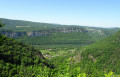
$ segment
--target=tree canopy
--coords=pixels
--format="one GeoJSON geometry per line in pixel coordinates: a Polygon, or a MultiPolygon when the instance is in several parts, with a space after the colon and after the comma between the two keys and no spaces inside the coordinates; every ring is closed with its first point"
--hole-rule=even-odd
{"type": "Polygon", "coordinates": [[[3,25],[4,27],[4,24],[2,24],[1,20],[0,23],[0,29],[3,25]]]}

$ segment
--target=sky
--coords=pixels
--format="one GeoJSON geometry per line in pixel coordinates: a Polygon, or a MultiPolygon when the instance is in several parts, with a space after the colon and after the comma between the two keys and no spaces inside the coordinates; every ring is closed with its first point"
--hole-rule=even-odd
{"type": "Polygon", "coordinates": [[[5,18],[12,19],[23,20],[39,22],[50,23],[62,24],[69,25],[80,25],[85,26],[102,27],[120,27],[120,0],[0,0],[0,18],[5,18]]]}

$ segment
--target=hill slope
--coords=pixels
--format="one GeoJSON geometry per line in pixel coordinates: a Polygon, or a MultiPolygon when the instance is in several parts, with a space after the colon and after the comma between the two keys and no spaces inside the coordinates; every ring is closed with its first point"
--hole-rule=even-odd
{"type": "Polygon", "coordinates": [[[1,28],[3,29],[13,31],[34,31],[45,30],[55,28],[58,26],[56,25],[45,23],[41,23],[28,21],[18,20],[14,20],[8,19],[0,18],[1,21],[7,25],[1,28]]]}
{"type": "Polygon", "coordinates": [[[26,67],[40,64],[42,63],[43,66],[47,66],[52,68],[45,59],[41,53],[41,52],[35,49],[34,48],[27,45],[21,42],[19,42],[13,39],[9,38],[6,37],[0,34],[0,77],[6,77],[10,76],[10,77],[15,75],[19,73],[20,73],[20,72],[23,68],[23,71],[26,67]]]}
{"type": "Polygon", "coordinates": [[[107,38],[102,40],[87,47],[81,50],[82,54],[81,55],[82,61],[81,59],[80,64],[84,72],[87,72],[85,73],[89,74],[89,76],[101,76],[100,73],[105,72],[112,71],[116,74],[120,74],[120,55],[119,57],[120,53],[120,31],[107,38]]]}

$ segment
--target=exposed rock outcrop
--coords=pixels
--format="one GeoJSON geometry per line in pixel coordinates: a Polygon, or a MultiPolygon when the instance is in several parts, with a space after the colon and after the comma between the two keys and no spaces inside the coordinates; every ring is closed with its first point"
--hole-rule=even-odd
{"type": "Polygon", "coordinates": [[[52,33],[62,32],[67,33],[73,33],[78,32],[82,33],[86,32],[83,28],[79,27],[63,27],[61,28],[52,29],[46,30],[34,31],[30,31],[26,32],[28,31],[24,32],[20,31],[22,32],[18,31],[15,31],[17,32],[13,31],[1,30],[0,29],[0,33],[8,37],[13,37],[13,38],[27,35],[28,36],[44,36],[48,35],[52,33]]]}

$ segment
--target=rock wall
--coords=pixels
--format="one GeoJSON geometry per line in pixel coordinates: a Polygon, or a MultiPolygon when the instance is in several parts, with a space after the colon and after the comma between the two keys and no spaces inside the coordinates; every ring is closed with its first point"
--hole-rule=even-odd
{"type": "Polygon", "coordinates": [[[0,33],[8,37],[14,37],[12,38],[24,36],[26,35],[29,36],[44,36],[48,35],[52,33],[62,32],[67,33],[73,33],[78,32],[82,33],[86,32],[83,28],[79,27],[80,28],[76,27],[62,27],[64,28],[59,28],[47,30],[33,31],[29,31],[23,32],[15,31],[17,32],[13,31],[1,30],[0,29],[0,33]]]}

